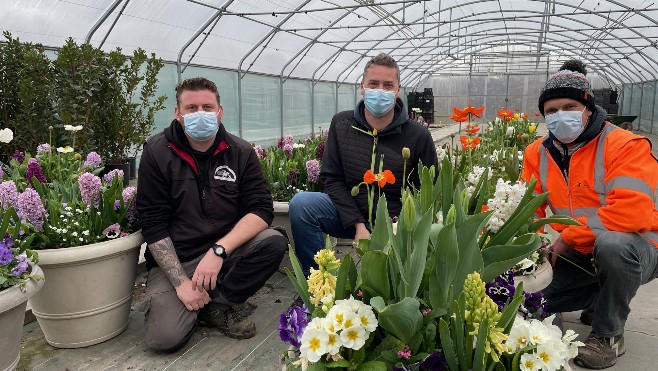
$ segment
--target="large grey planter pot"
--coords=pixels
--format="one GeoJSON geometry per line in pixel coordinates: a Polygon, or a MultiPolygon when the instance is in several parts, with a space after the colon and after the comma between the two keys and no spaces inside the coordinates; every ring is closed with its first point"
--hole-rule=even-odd
{"type": "Polygon", "coordinates": [[[84,246],[39,251],[40,265],[46,278],[46,282],[42,290],[30,300],[30,304],[48,343],[57,348],[76,348],[90,346],[115,337],[127,328],[140,248],[143,240],[140,230],[128,236],[84,246]]]}
{"type": "MultiPolygon", "coordinates": [[[[29,279],[26,283],[24,292],[17,286],[1,291],[0,294],[0,370],[8,371],[16,369],[19,362],[21,341],[25,314],[28,299],[40,290],[44,284],[44,280],[37,281],[33,279],[29,279]]],[[[43,272],[37,265],[31,264],[32,271],[31,276],[39,275],[43,276],[43,272]]]]}
{"type": "Polygon", "coordinates": [[[540,291],[547,287],[552,281],[553,273],[552,267],[548,261],[545,261],[539,269],[531,275],[519,276],[514,276],[515,283],[523,282],[523,290],[531,293],[540,291]]]}

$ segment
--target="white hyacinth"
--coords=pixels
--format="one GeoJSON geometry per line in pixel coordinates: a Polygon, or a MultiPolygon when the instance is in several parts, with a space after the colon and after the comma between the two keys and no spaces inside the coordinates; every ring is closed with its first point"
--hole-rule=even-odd
{"type": "Polygon", "coordinates": [[[518,207],[526,191],[526,187],[523,183],[516,182],[512,185],[510,181],[505,181],[499,178],[496,185],[496,188],[493,199],[489,199],[487,203],[488,209],[494,211],[488,223],[488,229],[495,234],[505,223],[518,207]]]}
{"type": "Polygon", "coordinates": [[[436,147],[436,151],[439,164],[440,163],[441,163],[445,157],[447,153],[445,149],[442,147],[436,147]]]}
{"type": "MultiPolygon", "coordinates": [[[[467,175],[465,184],[467,193],[470,198],[472,196],[486,168],[479,166],[474,166],[470,173],[467,175]]],[[[490,180],[492,177],[492,169],[488,167],[488,175],[487,179],[490,180]]]]}

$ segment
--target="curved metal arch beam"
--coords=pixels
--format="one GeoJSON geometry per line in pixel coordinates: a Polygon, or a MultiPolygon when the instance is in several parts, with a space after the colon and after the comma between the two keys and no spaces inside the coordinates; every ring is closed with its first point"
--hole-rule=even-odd
{"type": "MultiPolygon", "coordinates": [[[[307,50],[310,50],[317,42],[320,37],[328,31],[333,26],[342,20],[348,15],[354,11],[348,9],[342,16],[338,17],[335,21],[331,22],[329,26],[325,29],[320,32],[308,43],[292,58],[284,65],[280,73],[280,76],[284,76],[285,69],[297,58],[307,50]]],[[[299,63],[299,61],[291,70],[289,74],[283,79],[284,83],[292,74],[299,63]]]]}
{"type": "MultiPolygon", "coordinates": [[[[238,65],[238,78],[242,80],[242,65],[247,57],[253,53],[262,43],[271,38],[279,31],[282,25],[286,23],[289,19],[295,15],[295,13],[290,13],[274,27],[271,28],[269,32],[258,41],[241,59],[238,65]]],[[[298,6],[295,10],[295,12],[300,10],[312,0],[306,0],[298,6]]],[[[251,64],[252,66],[258,58],[262,52],[262,50],[254,59],[251,64]]],[[[245,70],[245,74],[247,73],[249,69],[245,70]]]]}
{"type": "MultiPolygon", "coordinates": [[[[218,8],[214,14],[198,29],[195,33],[181,48],[178,54],[176,63],[177,69],[177,76],[179,85],[182,81],[182,71],[181,66],[183,53],[206,28],[214,21],[219,19],[226,10],[235,0],[227,0],[222,7],[218,8]]],[[[192,58],[189,59],[188,64],[190,63],[192,58]]]]}
{"type": "MultiPolygon", "coordinates": [[[[461,4],[446,8],[430,14],[427,16],[432,16],[451,9],[460,7],[476,3],[479,3],[479,1],[472,1],[470,2],[461,4]]],[[[364,55],[366,55],[382,42],[386,39],[384,38],[378,42],[365,52],[364,55]]],[[[620,39],[629,47],[633,48],[637,53],[641,53],[644,55],[638,48],[630,44],[622,39],[620,39]]],[[[500,11],[498,10],[494,11],[491,11],[474,14],[469,15],[469,17],[479,15],[494,13],[498,13],[500,11]]],[[[587,24],[582,21],[571,19],[571,18],[558,15],[552,15],[558,17],[565,18],[580,24],[587,24]]],[[[579,7],[575,7],[570,4],[558,3],[564,6],[581,10],[587,11],[588,10],[579,7]]],[[[438,23],[437,25],[425,30],[426,33],[440,26],[438,23]]],[[[640,70],[644,70],[653,75],[653,73],[649,72],[645,67],[638,65],[635,67],[639,67],[640,70]]],[[[344,70],[338,75],[337,80],[339,80],[341,75],[351,68],[348,68],[344,70]]],[[[355,65],[359,63],[363,58],[363,56],[356,60],[353,64],[355,65]]],[[[570,29],[566,27],[557,25],[558,26],[564,29],[570,30],[575,32],[579,32],[576,30],[570,29]]],[[[623,25],[615,20],[613,20],[615,23],[620,25],[625,28],[623,25]]],[[[485,22],[496,22],[500,20],[489,20],[485,22]]],[[[395,33],[394,32],[387,34],[386,38],[390,36],[395,33]]],[[[527,11],[533,13],[544,14],[544,12],[535,12],[527,11]]],[[[581,32],[580,33],[587,37],[591,36],[581,32]]],[[[606,45],[616,50],[616,48],[611,46],[608,44],[606,45]]],[[[433,41],[431,40],[424,43],[423,45],[433,41]]],[[[397,45],[399,46],[405,43],[403,42],[397,45]]],[[[420,33],[416,33],[414,36],[418,35],[420,33]]],[[[628,10],[628,7],[623,7],[628,10]]],[[[417,21],[423,18],[418,18],[417,21]]],[[[458,17],[457,21],[461,20],[458,17]]],[[[636,34],[638,32],[633,30],[636,34]]],[[[466,37],[470,35],[463,35],[466,37]]],[[[632,60],[631,63],[635,63],[632,60]]],[[[390,49],[395,49],[394,47],[390,49]]],[[[464,27],[460,27],[460,29],[464,27]]],[[[658,64],[658,62],[654,63],[658,64]]]]}
{"type": "MultiPolygon", "coordinates": [[[[633,49],[644,58],[650,58],[654,64],[658,64],[658,61],[657,61],[643,53],[639,48],[629,43],[625,40],[620,38],[619,40],[633,49]]],[[[629,60],[635,67],[648,73],[655,79],[656,75],[646,68],[631,60],[629,60]]],[[[577,19],[573,19],[572,17],[560,15],[553,15],[551,16],[567,19],[573,22],[587,25],[588,24],[577,19]]],[[[580,31],[562,26],[553,24],[553,26],[559,27],[566,30],[576,32],[586,37],[590,37],[592,36],[580,31]]],[[[555,3],[563,6],[581,10],[585,12],[588,10],[578,6],[574,6],[570,4],[560,3],[555,3]]],[[[498,13],[498,11],[490,11],[475,14],[475,13],[470,16],[476,16],[493,13],[498,13]]],[[[642,35],[637,31],[633,29],[629,29],[629,30],[648,41],[649,39],[642,35]]],[[[529,11],[525,11],[525,13],[536,14],[546,14],[543,12],[529,11]]],[[[626,29],[624,25],[616,20],[612,19],[610,20],[626,29]]],[[[618,49],[605,42],[601,42],[615,50],[618,49]]],[[[497,20],[488,20],[481,23],[489,23],[494,22],[497,20]]],[[[591,13],[605,19],[601,14],[591,13]]],[[[420,47],[430,42],[432,40],[424,42],[420,47]]],[[[462,36],[465,37],[471,36],[473,34],[469,34],[462,36]]],[[[624,8],[628,10],[631,8],[624,6],[624,8]]],[[[653,67],[654,71],[658,73],[655,67],[653,67]]],[[[431,27],[431,30],[439,26],[431,27]]],[[[464,28],[460,26],[457,30],[464,28]]],[[[456,21],[460,21],[459,17],[456,21]]],[[[644,77],[640,76],[640,80],[644,77]]],[[[468,5],[469,3],[461,5],[468,5]]],[[[398,46],[403,44],[401,42],[398,46]]],[[[630,10],[636,13],[636,11],[630,10]]],[[[453,33],[456,30],[452,30],[453,33]]],[[[417,48],[413,50],[419,50],[417,48]]],[[[437,12],[431,14],[436,14],[437,12]]]]}
{"type": "Polygon", "coordinates": [[[85,43],[89,44],[92,36],[104,22],[123,0],[115,0],[94,24],[87,34],[85,38],[85,43]]]}
{"type": "MultiPolygon", "coordinates": [[[[315,76],[320,69],[330,60],[337,56],[344,51],[350,51],[345,49],[350,43],[357,39],[361,34],[355,36],[351,39],[343,44],[336,52],[317,68],[313,73],[311,77],[311,82],[315,81],[315,76]]],[[[410,5],[403,4],[401,7],[393,11],[393,14],[410,5]]],[[[374,24],[378,24],[385,19],[380,17],[374,24]]],[[[364,52],[358,60],[362,59],[368,55],[364,52]]],[[[339,81],[340,73],[335,80],[338,85],[338,79],[339,81]]],[[[399,32],[399,30],[392,32],[391,34],[399,32]]],[[[360,54],[361,53],[353,52],[356,54],[360,54]]],[[[396,27],[393,24],[392,27],[396,27]]]]}
{"type": "MultiPolygon", "coordinates": [[[[625,73],[609,64],[604,62],[604,60],[596,54],[591,55],[597,58],[594,58],[599,61],[612,70],[618,72],[614,73],[621,83],[623,81],[618,74],[624,75],[631,81],[634,79],[627,73],[625,73]]],[[[478,41],[482,41],[493,42],[501,40],[508,40],[502,35],[486,35],[479,38],[478,41]]],[[[550,45],[553,46],[557,43],[565,42],[565,40],[557,39],[552,36],[550,45]]],[[[437,62],[432,66],[428,67],[426,71],[435,66],[444,66],[440,63],[445,60],[445,58],[437,62]]],[[[493,31],[506,29],[503,27],[489,29],[485,32],[493,31]]],[[[567,39],[571,39],[573,43],[578,41],[575,38],[568,36],[562,36],[567,39]]],[[[525,42],[531,38],[524,39],[517,37],[517,40],[521,40],[525,42]]],[[[601,75],[606,75],[603,71],[596,69],[601,75]]],[[[419,67],[421,67],[433,61],[427,61],[419,67]]],[[[477,49],[476,51],[483,50],[491,46],[477,49]]],[[[458,52],[467,50],[467,47],[460,50],[458,48],[458,52]]],[[[473,46],[471,46],[468,52],[472,53],[473,46]]],[[[607,43],[603,43],[608,47],[607,43]]],[[[530,42],[528,46],[531,46],[530,42]]],[[[444,46],[445,44],[439,46],[444,46]]],[[[642,76],[636,75],[638,77],[642,76]]]]}
{"type": "MultiPolygon", "coordinates": [[[[624,80],[620,78],[623,75],[630,80],[634,79],[623,69],[618,69],[596,55],[592,55],[596,58],[590,59],[584,59],[589,63],[595,66],[594,70],[603,76],[607,74],[598,66],[601,64],[607,67],[611,72],[610,74],[616,77],[620,83],[624,80]],[[597,63],[592,62],[596,59],[597,63]]],[[[420,75],[425,74],[431,68],[439,67],[440,68],[449,65],[450,61],[447,61],[444,57],[444,59],[426,68],[420,75]],[[448,63],[443,63],[445,61],[448,63]]],[[[557,39],[551,37],[547,43],[548,45],[553,46],[561,44],[566,44],[571,45],[576,40],[568,41],[557,39]]],[[[499,36],[487,36],[479,40],[492,41],[499,41],[494,38],[499,36]]],[[[530,46],[533,42],[531,37],[527,37],[526,39],[516,39],[521,41],[528,42],[530,46]]],[[[490,48],[492,47],[490,46],[479,48],[470,48],[476,52],[490,48]]],[[[428,61],[415,68],[417,70],[428,64],[428,61]]],[[[554,51],[561,55],[568,55],[564,53],[560,53],[559,49],[554,51]]]]}

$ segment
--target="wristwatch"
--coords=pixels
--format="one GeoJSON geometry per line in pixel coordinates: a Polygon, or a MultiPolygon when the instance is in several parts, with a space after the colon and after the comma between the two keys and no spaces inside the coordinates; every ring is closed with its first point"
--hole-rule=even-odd
{"type": "Polygon", "coordinates": [[[224,260],[227,259],[227,255],[228,257],[226,250],[223,245],[218,244],[214,244],[212,248],[212,249],[215,254],[216,255],[224,259],[224,260]]]}

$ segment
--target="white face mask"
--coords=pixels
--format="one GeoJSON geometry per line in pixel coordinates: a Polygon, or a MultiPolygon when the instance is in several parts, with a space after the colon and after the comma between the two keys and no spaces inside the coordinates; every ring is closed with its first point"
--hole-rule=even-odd
{"type": "Polygon", "coordinates": [[[547,128],[559,141],[566,144],[574,142],[583,132],[585,128],[582,121],[582,116],[586,108],[582,111],[563,111],[561,110],[549,115],[545,116],[547,128]]]}

